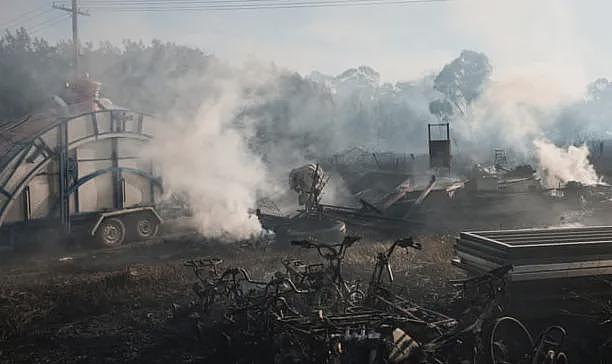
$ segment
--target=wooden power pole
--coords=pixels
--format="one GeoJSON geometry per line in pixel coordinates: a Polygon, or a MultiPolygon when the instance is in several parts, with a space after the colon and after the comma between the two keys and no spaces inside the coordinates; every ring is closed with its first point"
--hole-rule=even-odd
{"type": "Polygon", "coordinates": [[[79,61],[79,51],[80,47],[78,33],[78,16],[81,15],[85,16],[89,16],[89,13],[86,12],[79,9],[77,4],[77,0],[72,0],[72,6],[69,8],[63,5],[58,5],[54,3],[53,8],[71,13],[72,19],[73,53],[73,61],[74,75],[75,79],[80,76],[79,61]]]}

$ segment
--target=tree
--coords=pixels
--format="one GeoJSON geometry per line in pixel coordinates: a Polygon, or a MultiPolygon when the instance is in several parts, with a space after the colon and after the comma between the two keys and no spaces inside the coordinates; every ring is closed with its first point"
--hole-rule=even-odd
{"type": "MultiPolygon", "coordinates": [[[[492,68],[485,54],[467,50],[461,52],[460,56],[444,67],[434,80],[434,89],[442,94],[443,98],[442,102],[447,101],[451,103],[461,115],[465,114],[469,106],[482,92],[490,76],[492,68]]],[[[442,103],[434,105],[433,111],[437,112],[447,109],[442,103]]]]}
{"type": "Polygon", "coordinates": [[[439,120],[444,121],[448,121],[453,114],[453,105],[449,101],[445,100],[438,99],[433,101],[429,103],[429,110],[431,114],[436,116],[439,120]]]}
{"type": "Polygon", "coordinates": [[[69,72],[70,67],[68,59],[55,47],[50,46],[45,40],[31,37],[23,27],[13,32],[7,31],[0,39],[0,90],[0,120],[14,119],[22,116],[39,108],[49,100],[51,95],[60,91],[69,72]]]}

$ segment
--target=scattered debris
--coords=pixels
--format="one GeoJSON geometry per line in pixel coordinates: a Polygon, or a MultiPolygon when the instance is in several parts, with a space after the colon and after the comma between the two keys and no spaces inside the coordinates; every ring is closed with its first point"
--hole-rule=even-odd
{"type": "Polygon", "coordinates": [[[199,299],[194,315],[199,339],[208,350],[208,361],[232,358],[228,362],[277,363],[476,363],[568,363],[563,344],[567,332],[560,326],[549,326],[535,340],[525,325],[517,318],[506,315],[503,306],[507,290],[507,276],[513,266],[503,266],[479,276],[455,283],[459,293],[457,300],[462,312],[460,320],[418,305],[401,295],[393,284],[394,278],[389,258],[399,249],[422,249],[421,245],[410,238],[397,240],[387,249],[376,254],[370,280],[364,287],[344,275],[343,264],[347,252],[359,239],[348,235],[341,243],[326,244],[304,240],[291,242],[294,246],[315,250],[323,261],[319,263],[308,264],[297,258],[286,258],[283,262],[284,270],[276,272],[266,281],[254,279],[246,269],[241,267],[222,268],[222,260],[217,258],[203,258],[186,261],[185,265],[191,268],[198,280],[192,288],[199,299]]]}

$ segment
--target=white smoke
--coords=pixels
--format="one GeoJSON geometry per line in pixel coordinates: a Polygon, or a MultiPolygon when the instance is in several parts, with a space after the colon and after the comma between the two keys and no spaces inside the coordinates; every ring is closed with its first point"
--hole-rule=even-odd
{"type": "Polygon", "coordinates": [[[601,182],[593,166],[588,159],[589,151],[586,145],[578,147],[574,146],[570,146],[566,149],[558,147],[548,140],[539,138],[533,141],[538,169],[543,178],[546,185],[550,187],[554,187],[561,183],[572,181],[579,182],[586,185],[594,185],[601,182]]]}
{"type": "Polygon", "coordinates": [[[249,210],[255,206],[258,192],[267,188],[267,176],[265,168],[260,159],[249,150],[243,129],[239,130],[232,126],[232,122],[242,103],[239,87],[228,82],[221,86],[218,95],[202,104],[194,120],[190,119],[181,119],[166,121],[158,127],[155,144],[147,151],[162,175],[166,192],[187,196],[198,228],[205,236],[224,239],[244,239],[260,232],[261,227],[257,217],[249,214],[249,210]]]}
{"type": "MultiPolygon", "coordinates": [[[[207,77],[216,86],[222,78],[221,87],[214,87],[203,103],[196,117],[179,117],[165,123],[157,134],[155,149],[149,152],[159,168],[167,190],[187,196],[193,209],[200,229],[207,236],[241,240],[259,232],[261,228],[256,218],[247,212],[256,205],[257,197],[268,196],[292,210],[295,206],[295,195],[286,189],[287,174],[291,169],[306,163],[313,162],[338,148],[376,141],[376,133],[363,132],[376,120],[376,100],[364,99],[357,105],[339,102],[339,97],[321,85],[275,68],[250,64],[245,68],[207,77]]],[[[581,91],[577,91],[578,76],[561,78],[558,71],[534,67],[505,75],[490,82],[483,93],[461,119],[453,121],[453,134],[458,136],[460,153],[473,152],[473,159],[482,161],[497,147],[508,147],[521,155],[524,163],[536,153],[536,167],[549,185],[574,180],[591,185],[598,180],[593,168],[588,162],[587,147],[560,149],[546,139],[564,107],[582,97],[581,91]]],[[[411,121],[404,124],[390,124],[385,127],[397,134],[401,130],[421,130],[414,118],[419,113],[410,108],[398,108],[396,114],[411,121]]],[[[326,190],[325,201],[347,204],[351,197],[346,193],[341,180],[333,180],[326,190]]],[[[388,98],[417,99],[413,94],[404,94],[399,86],[389,92],[388,98]]],[[[428,101],[423,87],[406,88],[417,93],[424,109],[428,101]]],[[[178,87],[189,93],[189,87],[178,87]]]]}
{"type": "Polygon", "coordinates": [[[551,140],[563,145],[573,144],[583,136],[577,134],[591,126],[584,124],[587,114],[581,113],[564,121],[560,118],[570,105],[582,103],[586,86],[590,80],[595,64],[600,57],[593,57],[594,40],[585,36],[580,25],[582,14],[576,11],[578,3],[549,0],[537,1],[519,0],[511,2],[493,2],[485,0],[470,0],[456,8],[457,14],[453,19],[458,30],[480,41],[479,49],[489,57],[493,66],[494,77],[481,97],[474,103],[466,120],[460,120],[453,132],[467,140],[465,149],[474,148],[470,152],[474,159],[481,160],[491,157],[493,148],[503,148],[515,155],[520,163],[536,163],[535,167],[541,171],[547,170],[551,180],[566,180],[577,179],[589,184],[598,179],[591,173],[595,170],[588,163],[586,147],[556,148],[551,140]],[[579,166],[579,171],[567,170],[579,166]]]}
{"type": "Polygon", "coordinates": [[[568,105],[583,97],[582,84],[573,77],[560,77],[557,70],[547,70],[540,67],[534,67],[529,69],[522,69],[490,81],[487,85],[483,94],[473,103],[465,116],[454,121],[453,131],[461,140],[461,147],[480,160],[489,156],[494,148],[503,148],[511,151],[526,161],[533,149],[533,140],[548,134],[549,130],[553,129],[559,114],[568,105]]]}
{"type": "Polygon", "coordinates": [[[503,148],[514,157],[514,163],[532,163],[543,179],[544,184],[549,187],[555,187],[569,181],[576,181],[589,186],[600,182],[594,167],[588,159],[589,151],[587,146],[559,148],[551,140],[555,135],[562,140],[556,140],[563,145],[573,144],[576,140],[567,140],[568,136],[559,123],[559,115],[570,105],[584,99],[584,87],[578,87],[581,83],[581,75],[535,67],[522,69],[489,82],[484,92],[471,106],[465,116],[455,121],[453,130],[461,140],[460,147],[475,160],[487,160],[492,157],[492,151],[497,148],[503,148]]]}

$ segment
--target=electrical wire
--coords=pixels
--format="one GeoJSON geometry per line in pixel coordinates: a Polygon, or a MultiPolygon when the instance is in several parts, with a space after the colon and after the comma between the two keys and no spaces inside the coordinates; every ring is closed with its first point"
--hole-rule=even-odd
{"type": "Polygon", "coordinates": [[[398,1],[369,1],[346,3],[341,3],[333,2],[314,4],[300,4],[290,3],[281,5],[271,4],[273,5],[255,6],[244,5],[224,6],[196,7],[186,8],[135,8],[131,9],[93,8],[93,10],[103,11],[117,13],[149,13],[162,12],[162,13],[178,11],[183,12],[221,11],[236,10],[254,10],[277,9],[310,8],[341,7],[377,6],[400,5],[410,5],[416,1],[410,1],[400,0],[398,1]]]}
{"type": "MultiPolygon", "coordinates": [[[[188,6],[215,5],[225,3],[234,3],[238,2],[243,3],[254,3],[265,2],[281,4],[285,2],[293,2],[290,0],[176,0],[172,1],[166,0],[155,1],[147,0],[136,0],[127,2],[125,1],[115,1],[111,0],[107,1],[90,0],[88,1],[80,1],[79,5],[88,5],[88,7],[165,7],[188,6]]],[[[449,1],[447,0],[411,0],[411,2],[417,3],[440,2],[449,1]]]]}
{"type": "MultiPolygon", "coordinates": [[[[292,5],[296,4],[303,5],[326,3],[343,3],[378,2],[388,2],[388,0],[316,0],[312,1],[300,0],[287,0],[283,1],[275,0],[226,0],[204,1],[198,1],[197,3],[193,1],[182,3],[178,6],[170,6],[170,4],[140,5],[124,4],[120,5],[106,4],[89,6],[90,8],[103,9],[103,8],[122,9],[171,9],[182,9],[203,8],[224,6],[230,4],[234,5],[237,4],[242,6],[246,5],[251,6],[277,6],[292,5]]],[[[449,0],[401,0],[402,2],[411,3],[419,3],[444,2],[449,0]]]]}
{"type": "Polygon", "coordinates": [[[286,0],[218,0],[213,1],[209,0],[177,0],[173,1],[163,0],[158,1],[144,0],[136,0],[133,2],[120,2],[112,3],[113,0],[102,2],[93,2],[97,0],[91,0],[82,2],[88,9],[120,13],[147,12],[192,11],[240,10],[277,9],[302,8],[329,7],[347,7],[362,6],[385,5],[406,5],[424,3],[438,3],[452,1],[450,0],[316,0],[312,1],[286,0]]]}
{"type": "Polygon", "coordinates": [[[52,18],[29,29],[30,35],[34,35],[38,33],[42,30],[46,29],[63,21],[71,18],[72,17],[68,14],[62,14],[58,17],[52,18]]]}
{"type": "MultiPolygon", "coordinates": [[[[78,3],[92,10],[117,13],[147,13],[181,11],[179,12],[221,11],[258,10],[277,9],[312,8],[339,7],[375,6],[422,4],[448,2],[454,0],[134,0],[130,1],[114,0],[82,0],[78,3]]],[[[0,28],[7,28],[12,25],[22,25],[33,34],[58,23],[70,17],[70,15],[63,14],[55,17],[48,17],[41,22],[39,21],[54,9],[49,8],[44,9],[35,8],[25,12],[0,25],[0,28]],[[33,25],[34,20],[39,22],[33,25]]]]}
{"type": "Polygon", "coordinates": [[[0,25],[3,26],[6,24],[9,24],[14,22],[33,13],[40,12],[42,12],[44,9],[41,10],[40,8],[36,8],[32,9],[29,9],[31,10],[22,13],[9,20],[7,20],[1,23],[0,25]]]}
{"type": "Polygon", "coordinates": [[[35,20],[46,15],[52,11],[49,7],[44,9],[34,9],[23,13],[15,17],[10,20],[0,24],[0,28],[9,28],[18,25],[26,25],[27,23],[35,20]]]}
{"type": "MultiPolygon", "coordinates": [[[[134,0],[130,1],[114,0],[81,0],[78,4],[103,4],[126,5],[156,5],[163,4],[167,5],[184,4],[191,4],[210,3],[214,3],[219,1],[217,0],[134,0]]],[[[260,0],[240,0],[246,2],[250,1],[255,2],[260,0]]],[[[280,0],[265,0],[268,1],[282,1],[280,0]]]]}

